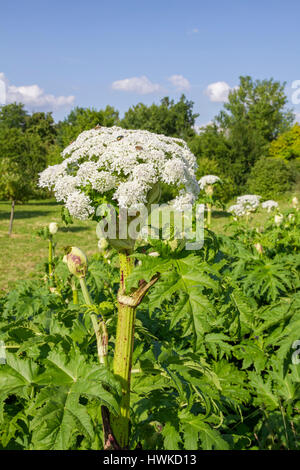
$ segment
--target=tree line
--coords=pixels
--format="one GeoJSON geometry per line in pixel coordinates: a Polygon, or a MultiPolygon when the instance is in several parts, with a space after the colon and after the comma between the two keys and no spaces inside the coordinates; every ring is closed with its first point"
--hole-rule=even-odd
{"type": "Polygon", "coordinates": [[[285,91],[285,84],[273,79],[254,80],[249,76],[242,76],[239,80],[239,86],[229,93],[228,100],[210,124],[196,131],[195,123],[200,114],[194,113],[194,102],[187,99],[183,94],[177,102],[165,96],[158,104],[146,105],[142,103],[130,107],[121,120],[118,110],[108,105],[105,109],[75,107],[64,120],[55,123],[52,114],[42,112],[28,113],[21,102],[0,106],[0,199],[11,200],[13,208],[16,201],[20,202],[32,197],[44,197],[45,193],[38,189],[36,184],[39,172],[49,165],[61,162],[61,151],[83,131],[93,128],[97,125],[108,126],[118,125],[127,129],[143,129],[173,137],[183,138],[197,158],[199,166],[198,176],[214,173],[225,181],[223,198],[227,199],[246,190],[259,190],[267,196],[276,191],[289,189],[294,182],[299,171],[300,147],[300,126],[294,123],[295,116],[291,110],[287,108],[288,101],[285,91]]]}

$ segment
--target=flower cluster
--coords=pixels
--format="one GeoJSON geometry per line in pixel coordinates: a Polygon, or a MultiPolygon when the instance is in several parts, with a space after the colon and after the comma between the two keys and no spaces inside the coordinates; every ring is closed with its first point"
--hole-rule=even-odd
{"type": "Polygon", "coordinates": [[[63,152],[64,161],[60,164],[49,167],[40,174],[39,186],[53,190],[57,200],[64,202],[71,215],[76,218],[85,219],[94,214],[97,196],[108,193],[108,199],[117,203],[122,208],[136,208],[140,204],[147,204],[150,192],[162,182],[177,190],[177,195],[173,202],[174,206],[179,210],[183,210],[194,201],[199,192],[199,187],[195,177],[196,159],[182,139],[172,138],[142,130],[128,130],[114,126],[109,128],[97,126],[96,128],[81,133],[63,152]]]}
{"type": "Polygon", "coordinates": [[[207,175],[200,178],[199,183],[198,181],[201,190],[204,190],[206,186],[209,186],[221,181],[221,180],[218,176],[212,175],[207,175]]]}
{"type": "Polygon", "coordinates": [[[234,204],[236,205],[233,205],[228,208],[228,212],[232,213],[235,217],[240,217],[245,215],[245,212],[243,206],[239,204],[234,204]]]}
{"type": "Polygon", "coordinates": [[[278,208],[278,203],[276,201],[272,200],[266,200],[268,201],[264,201],[261,205],[263,209],[267,209],[268,212],[272,212],[270,211],[276,208],[278,208]]]}
{"type": "Polygon", "coordinates": [[[228,211],[234,214],[235,216],[240,217],[246,215],[247,217],[250,213],[255,212],[259,205],[261,196],[253,195],[242,195],[244,196],[239,196],[237,199],[237,203],[229,208],[228,211]]]}

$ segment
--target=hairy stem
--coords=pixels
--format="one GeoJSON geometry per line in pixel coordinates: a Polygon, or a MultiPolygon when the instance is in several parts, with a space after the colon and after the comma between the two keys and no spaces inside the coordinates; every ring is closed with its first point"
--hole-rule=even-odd
{"type": "MultiPolygon", "coordinates": [[[[127,448],[129,439],[130,395],[130,384],[132,361],[132,356],[134,340],[134,327],[136,306],[127,305],[118,301],[118,318],[113,368],[115,374],[120,381],[122,386],[122,396],[120,406],[120,415],[112,421],[114,433],[121,448],[127,448]]],[[[126,280],[132,271],[134,264],[134,260],[123,253],[119,253],[120,265],[120,294],[125,293],[126,285],[126,280]]]]}

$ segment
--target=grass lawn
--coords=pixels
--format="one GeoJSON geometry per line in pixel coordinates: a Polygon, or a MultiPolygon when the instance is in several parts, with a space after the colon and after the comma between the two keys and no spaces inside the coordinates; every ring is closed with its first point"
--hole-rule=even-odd
{"type": "Polygon", "coordinates": [[[47,241],[41,239],[34,234],[35,230],[52,222],[56,222],[61,226],[55,237],[57,242],[56,255],[63,254],[63,246],[76,245],[82,248],[88,256],[97,250],[96,222],[92,221],[74,221],[74,224],[67,226],[63,226],[60,216],[61,205],[52,200],[44,200],[42,201],[30,201],[25,204],[15,206],[15,215],[13,227],[13,234],[11,238],[7,236],[10,213],[10,203],[0,201],[0,290],[7,290],[13,286],[16,280],[32,278],[38,276],[44,269],[43,264],[47,259],[47,241]]]}
{"type": "MultiPolygon", "coordinates": [[[[74,221],[74,225],[63,226],[60,216],[61,205],[52,200],[43,200],[41,201],[30,201],[26,204],[16,205],[13,229],[13,234],[11,238],[7,236],[10,213],[10,203],[0,201],[0,292],[9,290],[17,280],[34,278],[44,271],[43,263],[47,260],[47,242],[34,235],[35,230],[52,222],[56,222],[61,226],[55,237],[57,242],[56,255],[63,254],[63,246],[74,245],[80,247],[89,256],[97,251],[96,221],[74,221]]],[[[223,211],[213,211],[212,229],[219,233],[224,231],[224,227],[230,220],[229,214],[223,211]]],[[[284,210],[291,206],[291,198],[296,194],[300,200],[300,190],[292,194],[286,195],[278,200],[280,209],[284,210]]],[[[251,225],[263,226],[267,216],[265,210],[254,215],[251,225]]]]}

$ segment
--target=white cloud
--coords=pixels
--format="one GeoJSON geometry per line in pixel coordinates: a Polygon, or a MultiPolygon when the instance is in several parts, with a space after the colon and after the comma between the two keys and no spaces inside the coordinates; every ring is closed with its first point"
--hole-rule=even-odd
{"type": "Polygon", "coordinates": [[[295,122],[298,122],[300,125],[300,113],[295,113],[295,122]]]}
{"type": "Polygon", "coordinates": [[[228,99],[228,95],[231,90],[236,89],[236,87],[232,88],[225,82],[224,81],[220,81],[218,82],[212,83],[208,85],[205,91],[205,94],[209,97],[210,101],[217,102],[226,102],[228,99]]]}
{"type": "Polygon", "coordinates": [[[112,89],[124,91],[131,92],[144,95],[145,94],[149,94],[161,91],[161,87],[159,84],[153,83],[145,76],[139,77],[133,77],[115,81],[112,84],[112,89]]]}
{"type": "Polygon", "coordinates": [[[35,84],[33,85],[16,86],[10,84],[4,74],[0,72],[0,81],[5,84],[5,104],[16,102],[20,102],[29,107],[35,109],[51,110],[55,110],[61,107],[70,106],[74,103],[75,98],[73,95],[67,96],[57,96],[50,94],[46,94],[42,88],[35,84]]]}
{"type": "Polygon", "coordinates": [[[168,79],[177,90],[189,90],[190,88],[190,81],[181,75],[173,75],[168,78],[168,79]]]}

